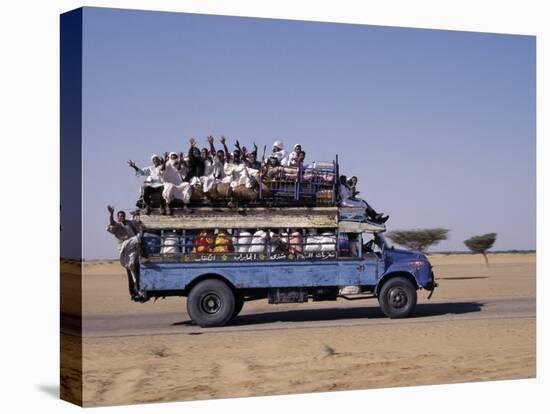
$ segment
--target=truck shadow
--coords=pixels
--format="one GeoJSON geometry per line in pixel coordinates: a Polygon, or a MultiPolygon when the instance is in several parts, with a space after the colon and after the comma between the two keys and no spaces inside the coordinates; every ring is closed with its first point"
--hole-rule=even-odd
{"type": "MultiPolygon", "coordinates": [[[[276,322],[295,322],[318,321],[329,321],[343,319],[357,319],[364,318],[368,319],[387,318],[377,306],[368,307],[363,306],[351,308],[335,308],[307,309],[260,313],[248,314],[244,314],[234,319],[228,326],[235,326],[257,324],[266,324],[276,322]]],[[[417,318],[434,317],[449,315],[457,315],[480,312],[485,304],[478,302],[452,302],[448,303],[428,303],[418,304],[413,312],[407,319],[417,318]]]]}
{"type": "Polygon", "coordinates": [[[454,280],[458,281],[469,280],[486,279],[489,277],[487,276],[469,276],[467,277],[438,277],[437,280],[454,280]]]}

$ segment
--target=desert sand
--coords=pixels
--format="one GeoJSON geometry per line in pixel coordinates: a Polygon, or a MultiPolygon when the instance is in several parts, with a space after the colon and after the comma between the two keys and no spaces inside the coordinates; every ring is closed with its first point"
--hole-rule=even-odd
{"type": "MultiPolygon", "coordinates": [[[[211,330],[198,328],[171,334],[87,336],[83,331],[83,404],[87,406],[175,400],[182,400],[386,387],[534,377],[536,373],[535,314],[516,316],[486,314],[476,319],[441,318],[436,320],[417,319],[410,323],[378,318],[368,325],[345,324],[345,320],[334,319],[327,324],[303,321],[290,329],[271,329],[272,323],[248,326],[248,330],[211,330]]],[[[489,256],[490,267],[486,267],[481,256],[467,255],[430,255],[439,286],[433,299],[446,303],[524,298],[535,303],[535,254],[493,254],[489,256]]],[[[102,262],[83,265],[82,289],[84,293],[82,312],[85,318],[135,315],[135,320],[153,315],[161,316],[171,312],[181,312],[181,320],[187,320],[184,298],[173,298],[140,304],[132,303],[128,297],[125,274],[117,263],[102,262]]],[[[335,307],[334,303],[267,305],[265,300],[244,304],[243,317],[270,309],[279,312],[335,307]]],[[[79,277],[77,267],[65,263],[62,276],[66,282],[79,277]]],[[[63,312],[72,313],[78,307],[65,297],[63,312]]],[[[354,301],[353,306],[376,306],[376,301],[354,301]]],[[[428,303],[425,292],[419,292],[419,304],[428,303]]]]}

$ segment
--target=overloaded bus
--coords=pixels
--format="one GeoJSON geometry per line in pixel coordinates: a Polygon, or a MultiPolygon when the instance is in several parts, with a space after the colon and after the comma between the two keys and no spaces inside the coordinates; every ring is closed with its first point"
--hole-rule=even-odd
{"type": "Polygon", "coordinates": [[[145,215],[140,217],[141,227],[142,254],[140,258],[140,287],[146,297],[153,298],[172,296],[187,296],[187,311],[193,322],[202,327],[224,326],[238,315],[246,301],[265,299],[272,304],[335,300],[339,298],[377,298],[384,314],[391,318],[407,317],[413,310],[417,301],[417,290],[424,289],[432,293],[436,286],[431,265],[424,254],[389,247],[383,235],[386,226],[367,221],[364,208],[320,207],[251,208],[238,210],[223,208],[205,207],[175,216],[145,215]]]}

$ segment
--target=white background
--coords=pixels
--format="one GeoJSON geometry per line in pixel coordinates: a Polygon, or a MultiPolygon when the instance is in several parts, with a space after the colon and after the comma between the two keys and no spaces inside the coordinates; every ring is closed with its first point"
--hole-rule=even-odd
{"type": "Polygon", "coordinates": [[[242,0],[208,1],[88,1],[83,4],[75,1],[21,2],[4,2],[0,18],[0,106],[0,135],[4,189],[0,192],[2,225],[0,229],[1,260],[0,277],[2,331],[0,376],[2,412],[72,412],[80,409],[56,398],[59,369],[58,308],[59,283],[58,279],[59,129],[59,14],[82,5],[327,21],[537,35],[537,220],[538,228],[537,289],[538,293],[537,322],[537,379],[454,385],[445,385],[285,396],[100,408],[93,412],[148,413],[181,412],[269,412],[313,410],[326,413],[340,410],[437,413],[546,411],[543,389],[549,390],[549,366],[548,303],[543,302],[548,293],[548,236],[544,233],[549,221],[542,214],[550,211],[548,191],[544,191],[549,168],[542,160],[548,160],[548,117],[550,113],[548,81],[550,71],[548,13],[544,8],[545,1],[376,1],[246,1],[242,0]]]}

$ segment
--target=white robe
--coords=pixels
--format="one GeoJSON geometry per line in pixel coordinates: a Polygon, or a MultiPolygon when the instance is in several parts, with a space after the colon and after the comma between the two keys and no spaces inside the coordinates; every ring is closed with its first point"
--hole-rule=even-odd
{"type": "Polygon", "coordinates": [[[169,162],[165,165],[165,169],[160,171],[161,178],[164,185],[163,193],[162,194],[167,203],[169,203],[175,199],[181,199],[185,204],[189,204],[192,190],[190,183],[183,181],[181,171],[177,170],[173,163],[169,162]]]}
{"type": "Polygon", "coordinates": [[[274,151],[271,155],[277,158],[281,165],[282,166],[288,166],[288,160],[289,156],[288,152],[284,149],[282,149],[278,151],[274,151]]]}
{"type": "Polygon", "coordinates": [[[137,235],[137,226],[134,221],[130,220],[126,220],[126,224],[121,224],[123,223],[116,222],[107,226],[107,231],[114,235],[118,241],[119,247],[119,251],[121,248],[124,241],[137,235]]]}
{"type": "Polygon", "coordinates": [[[205,160],[205,168],[204,175],[200,177],[196,177],[200,180],[200,184],[204,193],[207,193],[212,190],[217,183],[222,182],[222,179],[225,177],[224,164],[223,165],[217,156],[210,160],[205,160]]]}
{"type": "Polygon", "coordinates": [[[242,163],[240,164],[226,163],[224,170],[226,175],[222,181],[224,183],[229,183],[232,188],[235,188],[242,185],[248,188],[252,188],[253,184],[252,177],[259,181],[259,170],[247,167],[242,163]]]}
{"type": "Polygon", "coordinates": [[[214,174],[211,174],[200,177],[200,183],[202,187],[202,189],[204,193],[208,193],[214,186],[216,184],[222,181],[215,178],[214,174]]]}
{"type": "Polygon", "coordinates": [[[142,176],[146,177],[145,182],[146,184],[154,187],[158,187],[162,185],[162,180],[160,174],[160,166],[156,167],[154,165],[143,168],[136,170],[136,176],[142,176]]]}
{"type": "Polygon", "coordinates": [[[208,176],[212,174],[214,170],[214,162],[211,160],[210,159],[206,159],[204,162],[204,176],[208,176]]]}
{"type": "Polygon", "coordinates": [[[123,241],[120,247],[120,264],[126,269],[128,274],[132,277],[135,285],[137,286],[137,282],[139,278],[139,263],[140,241],[139,236],[135,236],[130,238],[123,241]]]}
{"type": "Polygon", "coordinates": [[[292,151],[289,155],[286,164],[284,164],[282,163],[283,166],[296,167],[298,166],[298,153],[294,151],[292,151]]]}
{"type": "Polygon", "coordinates": [[[220,180],[224,178],[225,174],[224,169],[224,165],[217,156],[213,158],[212,169],[212,173],[215,178],[220,180]]]}
{"type": "Polygon", "coordinates": [[[164,183],[168,183],[176,185],[182,184],[183,180],[182,175],[180,170],[178,170],[175,163],[171,161],[168,161],[165,166],[164,170],[160,170],[159,174],[163,182],[164,183]]]}

